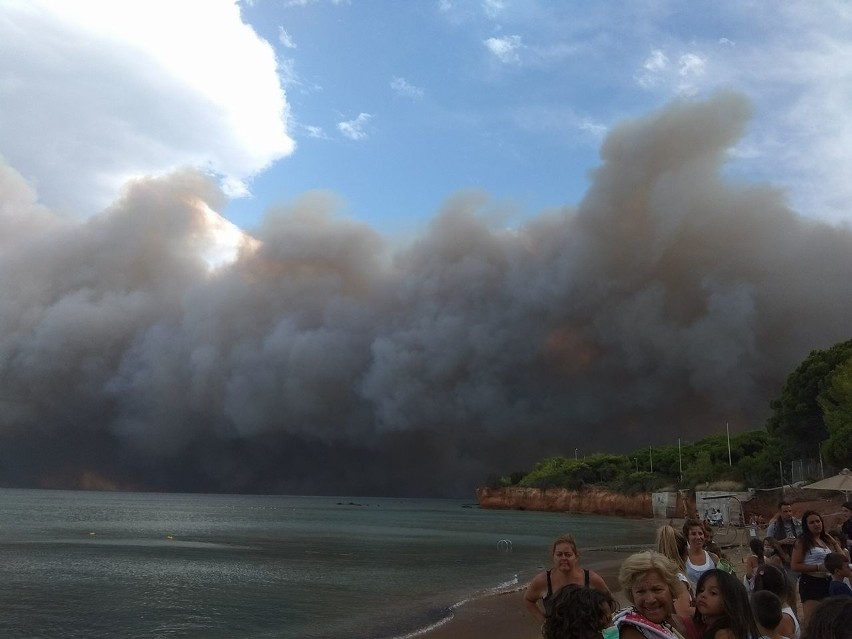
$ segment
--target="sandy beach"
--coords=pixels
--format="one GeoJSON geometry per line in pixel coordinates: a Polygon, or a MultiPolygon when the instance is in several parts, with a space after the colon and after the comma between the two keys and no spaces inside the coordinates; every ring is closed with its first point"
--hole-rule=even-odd
{"type": "MultiPolygon", "coordinates": [[[[453,619],[441,626],[421,635],[423,639],[541,639],[540,626],[525,609],[522,602],[523,588],[514,591],[496,594],[472,601],[456,609],[453,619]]],[[[618,589],[617,575],[620,564],[630,553],[626,552],[603,552],[591,551],[582,553],[583,567],[594,570],[602,576],[621,605],[627,605],[626,599],[618,589]]],[[[724,549],[726,557],[730,560],[740,577],[744,574],[744,553],[739,546],[724,549]]]]}

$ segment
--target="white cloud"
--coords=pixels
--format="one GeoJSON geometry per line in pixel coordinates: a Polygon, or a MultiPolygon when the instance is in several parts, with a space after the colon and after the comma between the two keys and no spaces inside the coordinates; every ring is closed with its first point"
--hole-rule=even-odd
{"type": "Polygon", "coordinates": [[[278,38],[280,43],[285,47],[289,49],[293,49],[297,48],[296,44],[290,35],[283,27],[279,26],[279,33],[278,38]]]}
{"type": "Polygon", "coordinates": [[[300,125],[300,128],[305,131],[306,135],[311,138],[318,139],[330,139],[322,127],[318,126],[310,125],[300,125]]]}
{"type": "Polygon", "coordinates": [[[411,84],[402,77],[393,77],[390,83],[391,88],[400,96],[414,100],[419,100],[423,98],[424,94],[424,90],[421,88],[411,84]]]}
{"type": "Polygon", "coordinates": [[[501,0],[482,0],[482,9],[486,16],[491,19],[496,19],[505,8],[505,3],[501,0]]]}
{"type": "Polygon", "coordinates": [[[486,48],[504,64],[519,64],[520,60],[519,51],[522,46],[521,37],[517,35],[509,35],[511,36],[489,38],[483,42],[486,48]]]}
{"type": "Polygon", "coordinates": [[[107,0],[36,0],[0,3],[0,154],[36,186],[43,201],[55,207],[87,214],[94,212],[113,200],[121,184],[131,176],[163,172],[182,165],[196,166],[220,175],[232,193],[244,192],[248,180],[275,160],[292,152],[294,146],[285,126],[290,112],[276,72],[276,61],[272,47],[243,22],[235,0],[155,0],[114,2],[107,0]]]}
{"type": "Polygon", "coordinates": [[[353,120],[339,122],[337,126],[339,131],[346,137],[352,140],[359,141],[367,138],[368,136],[365,129],[366,125],[373,116],[370,114],[362,112],[353,120]]]}
{"type": "Polygon", "coordinates": [[[702,57],[693,53],[688,53],[681,56],[678,61],[678,73],[683,77],[701,75],[705,74],[706,60],[702,57]]]}

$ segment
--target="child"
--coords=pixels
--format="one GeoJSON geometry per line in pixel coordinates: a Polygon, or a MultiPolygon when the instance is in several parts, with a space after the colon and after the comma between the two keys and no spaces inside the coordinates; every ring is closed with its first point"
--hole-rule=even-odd
{"type": "Polygon", "coordinates": [[[615,602],[610,593],[593,588],[587,588],[572,583],[561,589],[555,597],[551,611],[542,628],[542,634],[545,639],[602,639],[604,629],[611,625],[612,614],[615,609],[615,602]]]}
{"type": "Polygon", "coordinates": [[[743,583],[749,591],[753,591],[753,578],[757,568],[765,563],[764,550],[764,541],[753,537],[749,542],[749,547],[753,553],[746,558],[746,569],[743,583]]]}
{"type": "Polygon", "coordinates": [[[701,629],[701,639],[739,639],[759,636],[750,605],[747,591],[741,582],[733,575],[718,569],[712,569],[702,574],[696,588],[696,610],[694,618],[697,627],[701,629]]]}
{"type": "Polygon", "coordinates": [[[832,580],[829,585],[829,596],[843,595],[852,597],[852,589],[842,580],[852,577],[852,573],[847,558],[841,553],[830,553],[825,556],[824,564],[826,569],[832,576],[832,580]]]}
{"type": "Polygon", "coordinates": [[[779,632],[778,628],[782,620],[782,601],[773,593],[766,590],[753,592],[751,599],[751,606],[759,630],[761,634],[760,639],[788,639],[779,632]]]}
{"type": "Polygon", "coordinates": [[[784,572],[780,569],[770,565],[764,565],[756,571],[754,579],[754,588],[755,592],[764,590],[774,593],[784,604],[782,608],[782,620],[778,630],[781,635],[793,639],[799,639],[801,634],[801,627],[793,607],[789,605],[789,597],[792,590],[784,572]]]}

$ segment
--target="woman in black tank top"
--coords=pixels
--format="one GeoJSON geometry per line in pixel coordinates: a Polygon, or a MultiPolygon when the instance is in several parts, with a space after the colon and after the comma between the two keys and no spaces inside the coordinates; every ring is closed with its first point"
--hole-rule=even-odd
{"type": "Polygon", "coordinates": [[[565,586],[571,584],[599,589],[607,593],[610,592],[605,582],[596,572],[583,569],[579,562],[580,556],[573,538],[569,535],[564,535],[554,541],[551,552],[553,566],[551,570],[544,571],[535,576],[528,586],[524,594],[524,605],[530,613],[539,623],[543,623],[546,617],[550,612],[555,595],[565,586]]]}

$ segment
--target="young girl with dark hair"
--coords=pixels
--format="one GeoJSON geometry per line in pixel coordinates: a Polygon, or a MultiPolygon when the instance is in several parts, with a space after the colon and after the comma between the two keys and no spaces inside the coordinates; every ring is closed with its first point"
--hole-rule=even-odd
{"type": "Polygon", "coordinates": [[[747,591],[741,582],[733,575],[718,569],[712,569],[701,575],[696,590],[696,610],[694,620],[701,633],[701,639],[735,639],[758,638],[759,634],[751,609],[747,591]]]}
{"type": "Polygon", "coordinates": [[[764,565],[765,562],[763,541],[757,538],[751,538],[749,545],[752,554],[747,557],[746,562],[746,567],[744,579],[744,584],[749,591],[753,590],[753,579],[755,572],[759,566],[764,565]]]}

